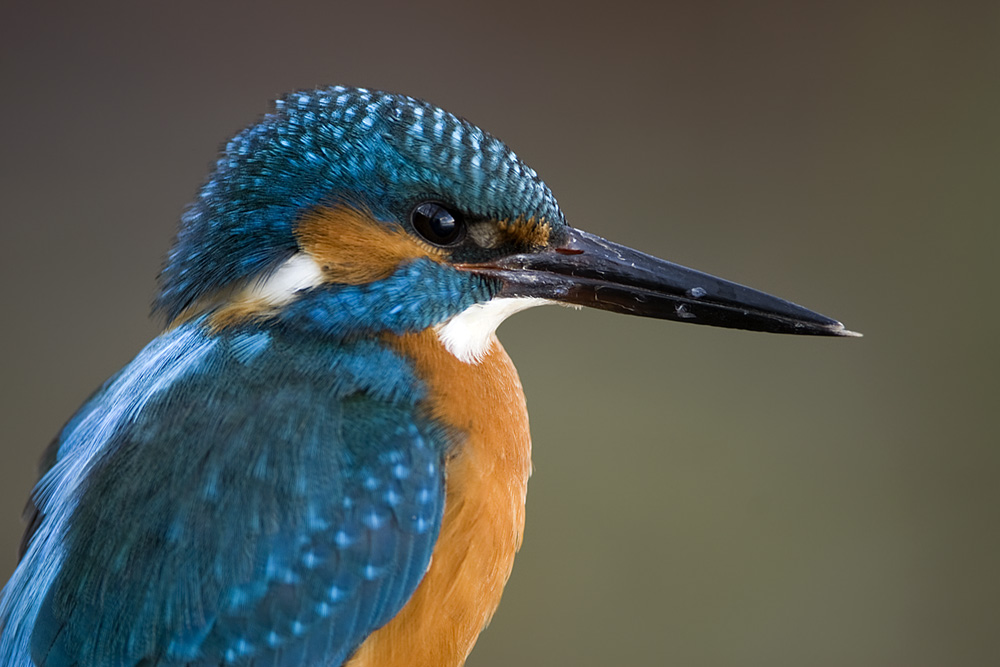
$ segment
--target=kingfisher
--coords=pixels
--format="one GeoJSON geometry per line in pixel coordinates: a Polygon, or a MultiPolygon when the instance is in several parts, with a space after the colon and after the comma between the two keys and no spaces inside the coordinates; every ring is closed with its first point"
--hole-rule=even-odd
{"type": "Polygon", "coordinates": [[[550,190],[504,143],[458,116],[415,98],[360,88],[336,86],[293,93],[223,147],[213,172],[185,213],[159,279],[154,311],[168,322],[164,331],[88,398],[43,454],[39,479],[29,501],[19,563],[0,596],[0,665],[7,667],[450,667],[462,665],[495,611],[522,540],[531,445],[525,399],[516,370],[494,334],[503,319],[529,307],[553,303],[700,324],[777,333],[856,336],[835,320],[767,294],[638,252],[571,227],[550,190]]]}

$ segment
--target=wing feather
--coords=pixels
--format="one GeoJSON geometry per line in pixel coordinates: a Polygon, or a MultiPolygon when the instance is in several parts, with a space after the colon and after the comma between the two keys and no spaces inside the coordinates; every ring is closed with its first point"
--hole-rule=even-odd
{"type": "MultiPolygon", "coordinates": [[[[422,389],[403,361],[372,341],[331,350],[318,346],[309,353],[301,344],[284,348],[276,338],[266,351],[248,360],[223,343],[166,388],[150,379],[133,390],[149,392],[131,419],[122,421],[86,469],[63,540],[61,568],[43,595],[29,639],[35,667],[118,667],[250,665],[268,667],[341,664],[370,633],[390,620],[406,602],[425,573],[441,521],[444,491],[443,463],[447,437],[417,408],[422,389]]],[[[109,410],[102,400],[121,393],[104,388],[81,411],[109,410]]],[[[36,511],[26,543],[33,541],[48,518],[36,511]]]]}

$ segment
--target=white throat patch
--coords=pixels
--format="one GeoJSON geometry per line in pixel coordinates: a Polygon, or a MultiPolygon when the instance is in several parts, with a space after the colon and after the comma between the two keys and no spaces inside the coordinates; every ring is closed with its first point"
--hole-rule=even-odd
{"type": "Polygon", "coordinates": [[[496,340],[495,333],[498,326],[510,315],[532,307],[554,303],[547,299],[524,297],[520,298],[495,298],[488,302],[473,305],[444,323],[435,328],[437,335],[447,350],[462,362],[477,364],[484,358],[496,340]]]}

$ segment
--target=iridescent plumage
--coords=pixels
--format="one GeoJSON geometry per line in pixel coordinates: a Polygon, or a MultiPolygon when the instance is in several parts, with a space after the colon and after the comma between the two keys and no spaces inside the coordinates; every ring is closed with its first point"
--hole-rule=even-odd
{"type": "Polygon", "coordinates": [[[549,189],[503,143],[458,117],[413,98],[361,89],[334,87],[288,95],[269,115],[228,142],[211,177],[185,215],[161,278],[155,306],[170,322],[167,329],[89,399],[63,429],[43,459],[20,564],[0,596],[0,664],[12,667],[319,666],[460,665],[495,609],[521,539],[530,448],[524,397],[514,368],[492,333],[503,317],[533,304],[558,301],[685,321],[797,333],[846,335],[839,323],[778,299],[649,257],[568,227],[549,189]]]}

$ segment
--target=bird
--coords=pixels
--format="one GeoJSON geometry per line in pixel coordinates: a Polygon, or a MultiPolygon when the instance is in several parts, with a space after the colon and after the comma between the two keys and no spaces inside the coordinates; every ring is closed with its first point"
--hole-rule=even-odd
{"type": "Polygon", "coordinates": [[[502,320],[529,307],[558,304],[706,325],[787,334],[854,337],[840,322],[762,292],[653,257],[570,226],[548,186],[506,144],[464,119],[417,98],[358,87],[332,86],[290,93],[222,148],[211,174],[185,212],[160,274],[153,309],[166,322],[163,331],[84,402],[42,455],[39,479],[29,500],[18,566],[0,594],[0,664],[9,667],[388,667],[461,666],[495,612],[522,541],[531,446],[525,398],[518,375],[495,333],[502,320]]]}

